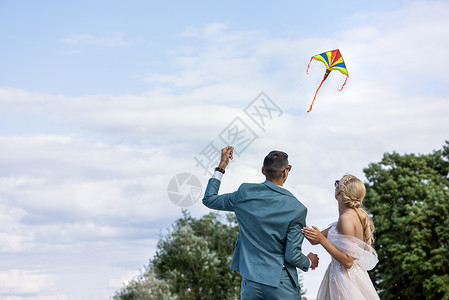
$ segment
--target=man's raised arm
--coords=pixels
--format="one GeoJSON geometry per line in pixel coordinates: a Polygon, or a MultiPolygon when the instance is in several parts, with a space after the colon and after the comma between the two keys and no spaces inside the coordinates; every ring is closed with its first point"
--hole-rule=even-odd
{"type": "Polygon", "coordinates": [[[220,162],[214,173],[212,177],[209,181],[207,186],[203,200],[202,199],[203,204],[209,208],[219,210],[232,211],[234,210],[235,202],[237,191],[233,193],[218,195],[218,193],[222,177],[228,164],[230,159],[233,160],[233,152],[234,148],[232,146],[228,146],[222,149],[221,158],[220,162]]]}

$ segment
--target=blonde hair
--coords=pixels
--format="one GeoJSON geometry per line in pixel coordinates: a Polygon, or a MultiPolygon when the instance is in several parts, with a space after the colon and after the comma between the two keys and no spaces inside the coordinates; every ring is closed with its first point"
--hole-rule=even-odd
{"type": "Polygon", "coordinates": [[[340,191],[340,199],[346,206],[355,210],[361,222],[363,228],[364,242],[371,245],[374,240],[373,234],[374,230],[374,225],[366,209],[362,206],[362,202],[366,191],[365,186],[361,180],[354,176],[349,174],[345,174],[339,182],[338,187],[340,191]]]}

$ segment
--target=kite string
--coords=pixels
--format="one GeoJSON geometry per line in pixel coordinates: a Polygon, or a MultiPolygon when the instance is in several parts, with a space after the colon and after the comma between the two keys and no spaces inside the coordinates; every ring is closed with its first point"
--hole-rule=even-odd
{"type": "Polygon", "coordinates": [[[314,80],[319,79],[317,78],[321,76],[317,73],[312,75],[312,80],[308,81],[309,80],[300,79],[299,78],[298,83],[302,83],[301,85],[297,85],[299,86],[287,97],[284,100],[285,103],[290,103],[294,98],[296,101],[298,93],[299,92],[307,86],[311,86],[313,81],[314,80]]]}

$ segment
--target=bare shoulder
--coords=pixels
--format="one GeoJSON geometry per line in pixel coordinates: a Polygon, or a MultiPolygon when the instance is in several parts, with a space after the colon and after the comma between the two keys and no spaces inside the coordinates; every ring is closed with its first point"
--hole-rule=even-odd
{"type": "Polygon", "coordinates": [[[354,213],[350,210],[340,215],[337,225],[337,230],[342,234],[347,235],[356,236],[356,227],[358,223],[358,218],[355,212],[354,213]]]}

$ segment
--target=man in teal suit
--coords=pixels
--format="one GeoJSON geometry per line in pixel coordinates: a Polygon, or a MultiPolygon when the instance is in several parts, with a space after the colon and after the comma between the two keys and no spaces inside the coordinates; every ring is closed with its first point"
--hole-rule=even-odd
{"type": "Polygon", "coordinates": [[[241,300],[264,299],[300,299],[301,295],[296,267],[306,272],[310,268],[315,268],[318,264],[318,255],[311,253],[304,255],[301,249],[304,236],[300,230],[306,226],[307,208],[300,202],[287,190],[282,187],[292,167],[288,163],[288,155],[280,151],[272,151],[265,158],[261,172],[266,176],[266,181],[258,184],[248,183],[242,184],[236,192],[218,195],[221,180],[229,161],[233,156],[233,147],[229,146],[222,149],[221,160],[213,176],[208,183],[203,200],[203,204],[212,209],[235,212],[240,230],[235,247],[231,268],[233,270],[239,271],[242,276],[241,300]]]}

